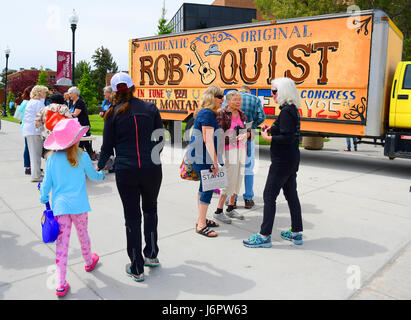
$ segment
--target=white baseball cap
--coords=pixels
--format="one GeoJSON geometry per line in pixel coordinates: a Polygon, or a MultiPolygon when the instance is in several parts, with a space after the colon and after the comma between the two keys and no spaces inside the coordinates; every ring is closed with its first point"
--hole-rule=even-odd
{"type": "Polygon", "coordinates": [[[111,84],[111,86],[114,92],[125,90],[130,88],[134,85],[130,76],[126,73],[122,72],[118,72],[112,77],[110,82],[111,84]],[[124,86],[122,86],[118,87],[119,84],[124,84],[124,86]]]}

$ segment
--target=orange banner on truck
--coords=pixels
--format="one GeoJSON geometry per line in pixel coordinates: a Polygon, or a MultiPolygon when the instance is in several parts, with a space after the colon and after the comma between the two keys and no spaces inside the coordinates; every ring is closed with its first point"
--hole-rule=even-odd
{"type": "Polygon", "coordinates": [[[130,40],[130,71],[139,98],[155,103],[160,110],[164,119],[184,119],[198,108],[199,99],[202,92],[211,85],[217,85],[225,90],[238,89],[243,85],[249,86],[254,94],[260,97],[267,117],[274,119],[279,113],[279,109],[271,97],[270,84],[272,79],[285,76],[294,80],[299,91],[302,104],[300,110],[303,122],[323,122],[364,125],[366,117],[368,81],[370,58],[372,15],[354,17],[342,17],[294,22],[230,28],[194,33],[181,34],[140,40],[136,39],[130,40]]]}

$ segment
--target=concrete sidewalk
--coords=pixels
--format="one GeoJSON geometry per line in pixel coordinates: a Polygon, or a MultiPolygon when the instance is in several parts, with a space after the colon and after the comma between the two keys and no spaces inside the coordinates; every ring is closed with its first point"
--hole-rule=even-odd
{"type": "MultiPolygon", "coordinates": [[[[124,274],[124,265],[128,263],[122,206],[115,184],[114,174],[109,174],[104,182],[88,182],[88,190],[92,211],[89,216],[89,231],[92,243],[92,250],[100,255],[100,263],[93,272],[86,274],[76,233],[73,228],[70,246],[67,279],[72,288],[65,299],[212,299],[216,300],[241,299],[411,299],[411,277],[409,270],[411,259],[411,224],[410,201],[411,161],[401,159],[389,160],[383,156],[382,148],[368,145],[359,145],[359,152],[344,152],[346,139],[332,138],[320,152],[301,149],[301,162],[298,177],[298,189],[303,212],[304,242],[303,246],[295,246],[281,239],[279,233],[291,225],[288,207],[282,193],[278,200],[277,213],[273,231],[273,247],[269,249],[249,249],[242,246],[242,240],[257,232],[262,221],[262,194],[269,165],[269,149],[262,146],[255,179],[255,207],[251,210],[244,209],[241,197],[238,202],[239,210],[247,218],[215,229],[220,235],[214,239],[208,239],[195,233],[197,182],[185,181],[179,178],[180,151],[174,164],[165,162],[163,166],[163,181],[159,199],[159,242],[161,267],[146,270],[146,281],[139,283],[134,282],[124,274]]],[[[23,160],[24,141],[18,124],[3,121],[0,133],[0,299],[55,299],[55,244],[47,245],[42,242],[40,220],[44,207],[39,201],[39,194],[29,176],[24,175],[23,160]]],[[[211,218],[218,199],[214,196],[207,215],[211,218]]],[[[92,147],[99,151],[102,139],[98,136],[92,147]]],[[[165,160],[172,151],[168,146],[163,153],[165,160]]]]}

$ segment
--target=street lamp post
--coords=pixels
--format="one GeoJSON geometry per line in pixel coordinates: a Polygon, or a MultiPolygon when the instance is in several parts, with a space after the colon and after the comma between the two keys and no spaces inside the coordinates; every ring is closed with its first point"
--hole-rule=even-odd
{"type": "Polygon", "coordinates": [[[6,109],[7,103],[7,84],[8,66],[8,59],[10,54],[10,50],[8,46],[5,50],[6,61],[5,74],[5,91],[4,96],[5,94],[3,110],[4,110],[4,116],[7,116],[7,107],[6,109]]]}
{"type": "Polygon", "coordinates": [[[75,10],[73,8],[73,11],[71,15],[69,17],[69,21],[71,25],[72,35],[72,84],[74,87],[75,83],[74,73],[75,71],[75,32],[77,24],[79,20],[79,18],[75,10]]]}

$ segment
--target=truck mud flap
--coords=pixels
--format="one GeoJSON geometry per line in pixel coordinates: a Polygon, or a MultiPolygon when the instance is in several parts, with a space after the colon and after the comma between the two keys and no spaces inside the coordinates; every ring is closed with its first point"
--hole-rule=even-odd
{"type": "Polygon", "coordinates": [[[411,132],[399,132],[397,133],[388,133],[386,136],[384,150],[384,155],[391,159],[396,158],[411,158],[411,132]]]}

